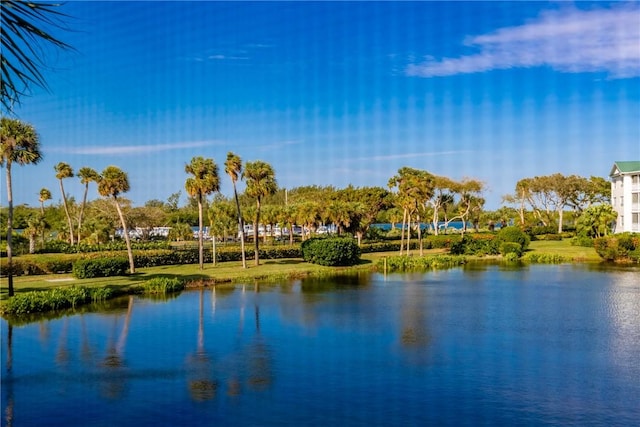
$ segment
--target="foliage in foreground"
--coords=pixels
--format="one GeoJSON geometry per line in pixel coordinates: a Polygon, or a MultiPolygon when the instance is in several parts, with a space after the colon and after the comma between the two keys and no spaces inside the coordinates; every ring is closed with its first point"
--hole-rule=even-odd
{"type": "MultiPolygon", "coordinates": [[[[466,263],[466,257],[459,255],[446,255],[439,254],[419,257],[411,256],[394,256],[386,258],[386,268],[388,272],[420,271],[434,269],[449,268],[459,266],[466,263]]],[[[380,270],[384,269],[385,263],[385,259],[379,259],[376,263],[376,267],[380,270]]]]}
{"type": "Polygon", "coordinates": [[[103,301],[114,297],[116,294],[114,290],[108,287],[100,288],[91,288],[72,286],[65,288],[61,288],[43,291],[32,291],[18,294],[1,303],[0,306],[0,314],[12,314],[16,315],[65,309],[92,302],[103,301]]]}
{"type": "Polygon", "coordinates": [[[302,243],[301,250],[304,261],[325,266],[348,266],[357,264],[360,259],[360,250],[356,241],[350,238],[312,238],[302,243]]]}

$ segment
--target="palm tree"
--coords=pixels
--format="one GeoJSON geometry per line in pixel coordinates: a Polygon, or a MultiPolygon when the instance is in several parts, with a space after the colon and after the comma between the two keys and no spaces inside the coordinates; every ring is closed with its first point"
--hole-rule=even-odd
{"type": "Polygon", "coordinates": [[[64,162],[60,162],[53,168],[56,172],[56,177],[60,183],[60,188],[63,200],[63,204],[68,223],[70,236],[70,244],[73,245],[74,243],[74,237],[72,220],[69,212],[67,200],[63,184],[63,179],[74,177],[74,173],[72,167],[68,164],[64,162]]]}
{"type": "Polygon", "coordinates": [[[230,177],[233,185],[238,221],[238,228],[241,241],[242,262],[243,268],[247,269],[244,245],[244,226],[236,187],[236,183],[241,176],[242,172],[242,163],[241,158],[232,152],[228,152],[225,164],[225,171],[230,177]]]}
{"type": "Polygon", "coordinates": [[[277,190],[277,183],[275,177],[275,173],[271,165],[262,161],[247,162],[243,175],[247,185],[246,192],[247,196],[256,199],[256,213],[254,223],[254,245],[255,265],[259,266],[259,253],[258,230],[260,217],[261,201],[263,197],[274,194],[277,190]]]}
{"type": "Polygon", "coordinates": [[[101,196],[106,197],[111,197],[113,201],[120,219],[127,248],[131,274],[135,273],[135,268],[130,239],[126,224],[118,198],[120,194],[129,191],[130,187],[127,174],[119,168],[115,166],[109,166],[103,170],[98,182],[98,191],[101,196]]]}
{"type": "Polygon", "coordinates": [[[204,267],[203,240],[203,201],[209,194],[219,191],[220,187],[219,182],[218,167],[212,158],[194,157],[189,164],[185,165],[185,172],[194,176],[188,178],[185,183],[185,189],[190,196],[196,198],[198,203],[199,229],[199,234],[198,238],[199,244],[199,267],[202,271],[204,267]]]}
{"type": "Polygon", "coordinates": [[[88,187],[90,182],[98,182],[100,176],[94,169],[87,167],[81,167],[77,175],[80,179],[81,183],[85,185],[85,189],[82,203],[78,221],[78,227],[77,242],[79,245],[81,238],[81,232],[84,210],[86,205],[86,201],[88,192],[88,187]]]}
{"type": "Polygon", "coordinates": [[[70,46],[52,36],[49,29],[66,29],[61,21],[66,15],[54,9],[61,4],[51,3],[43,3],[20,0],[1,0],[0,5],[0,20],[2,31],[1,43],[2,49],[2,59],[0,93],[2,100],[2,105],[7,111],[11,111],[14,104],[19,104],[21,97],[29,94],[31,87],[36,86],[46,88],[46,82],[40,70],[46,67],[43,56],[49,46],[71,50],[70,46]]]}
{"type": "Polygon", "coordinates": [[[44,215],[44,202],[52,199],[52,195],[50,191],[46,188],[42,188],[39,193],[39,201],[41,205],[41,214],[44,215]]]}
{"type": "Polygon", "coordinates": [[[21,166],[29,164],[36,164],[43,158],[40,150],[39,137],[33,126],[15,119],[11,119],[3,117],[0,121],[0,166],[4,167],[6,164],[6,177],[8,208],[7,235],[7,262],[8,296],[14,296],[12,265],[12,243],[13,221],[13,205],[11,171],[11,167],[14,162],[21,166]]]}

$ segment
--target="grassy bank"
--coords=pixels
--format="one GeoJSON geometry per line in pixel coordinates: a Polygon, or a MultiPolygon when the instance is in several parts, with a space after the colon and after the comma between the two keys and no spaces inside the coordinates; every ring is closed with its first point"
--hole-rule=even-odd
{"type": "MultiPolygon", "coordinates": [[[[14,277],[14,285],[17,293],[30,291],[54,289],[73,285],[91,288],[108,286],[124,292],[131,287],[157,277],[180,278],[190,286],[208,285],[218,283],[251,282],[268,279],[279,280],[317,274],[328,274],[348,270],[372,270],[378,259],[398,255],[397,251],[392,252],[379,252],[362,254],[362,263],[356,266],[344,268],[325,267],[304,262],[300,259],[261,260],[260,266],[252,266],[253,261],[248,259],[248,269],[243,269],[240,261],[221,262],[214,266],[208,263],[201,272],[195,264],[141,268],[135,275],[105,278],[77,279],[70,274],[59,274],[24,276],[14,277]]],[[[530,252],[540,254],[559,255],[573,262],[600,262],[601,260],[593,248],[572,246],[569,240],[561,241],[532,241],[530,247],[530,252]]],[[[425,255],[430,255],[447,252],[441,249],[424,250],[425,255]]],[[[2,297],[6,298],[6,279],[2,279],[2,297]]],[[[466,257],[470,260],[495,259],[495,257],[466,257]]],[[[412,255],[417,256],[419,251],[413,250],[412,255]]]]}

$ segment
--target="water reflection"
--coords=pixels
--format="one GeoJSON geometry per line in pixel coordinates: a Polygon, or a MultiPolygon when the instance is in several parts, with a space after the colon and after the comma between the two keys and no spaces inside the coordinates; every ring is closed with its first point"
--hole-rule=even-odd
{"type": "Polygon", "coordinates": [[[474,424],[480,418],[485,424],[577,424],[585,420],[604,425],[627,424],[640,417],[640,411],[634,398],[640,391],[637,355],[640,351],[640,287],[637,270],[599,271],[580,266],[530,266],[515,271],[489,266],[405,275],[352,275],[335,278],[309,278],[277,285],[254,283],[184,292],[180,297],[160,302],[132,296],[99,310],[87,308],[81,315],[31,319],[32,323],[2,320],[2,424],[80,426],[96,418],[104,425],[309,425],[370,425],[375,424],[442,425],[474,424]],[[66,418],[63,414],[89,414],[95,418],[66,418]]]}
{"type": "Polygon", "coordinates": [[[133,310],[134,300],[134,296],[129,296],[126,314],[124,324],[119,334],[117,341],[114,340],[118,324],[119,316],[114,317],[112,331],[106,349],[106,354],[102,361],[101,366],[107,372],[101,377],[103,381],[101,389],[103,396],[113,400],[122,398],[125,394],[127,387],[127,372],[124,370],[125,366],[124,354],[133,310]]]}
{"type": "Polygon", "coordinates": [[[214,398],[217,390],[217,382],[213,377],[213,362],[212,358],[205,349],[204,332],[204,289],[199,290],[199,310],[196,353],[187,356],[188,375],[189,379],[188,384],[190,394],[193,400],[198,402],[210,400],[214,398]]]}

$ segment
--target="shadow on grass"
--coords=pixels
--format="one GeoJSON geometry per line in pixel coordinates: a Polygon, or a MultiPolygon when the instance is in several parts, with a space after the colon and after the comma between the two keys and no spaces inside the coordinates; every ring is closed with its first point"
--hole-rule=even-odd
{"type": "Polygon", "coordinates": [[[300,259],[283,259],[281,260],[265,260],[261,263],[267,265],[296,265],[305,263],[306,262],[300,259]]]}

